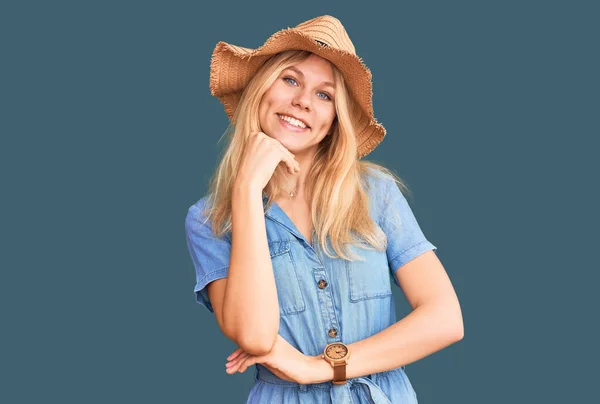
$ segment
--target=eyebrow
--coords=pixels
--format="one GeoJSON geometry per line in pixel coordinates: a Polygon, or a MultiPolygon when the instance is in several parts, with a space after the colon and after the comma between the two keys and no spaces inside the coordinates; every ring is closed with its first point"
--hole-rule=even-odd
{"type": "MultiPolygon", "coordinates": [[[[302,77],[304,77],[304,74],[297,68],[293,66],[291,66],[284,70],[291,70],[295,72],[301,76],[302,77]]],[[[335,89],[335,87],[333,83],[328,81],[325,81],[321,83],[324,84],[322,85],[328,86],[334,89],[335,89]]]]}

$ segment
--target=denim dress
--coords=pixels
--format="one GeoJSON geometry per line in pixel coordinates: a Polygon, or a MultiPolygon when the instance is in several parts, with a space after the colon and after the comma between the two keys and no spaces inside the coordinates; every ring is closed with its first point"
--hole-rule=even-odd
{"type": "MultiPolygon", "coordinates": [[[[399,286],[395,274],[396,270],[423,253],[437,248],[426,239],[405,197],[389,175],[378,172],[368,176],[370,188],[370,215],[387,236],[388,246],[386,251],[367,250],[352,244],[352,251],[360,255],[365,261],[349,261],[341,258],[333,259],[323,253],[313,229],[312,243],[308,242],[284,211],[274,201],[265,216],[268,244],[275,279],[280,310],[280,335],[303,354],[312,356],[321,355],[327,343],[340,342],[348,344],[365,339],[385,329],[397,322],[391,284],[399,286]],[[392,219],[391,209],[397,209],[401,222],[392,219]]],[[[304,385],[281,379],[260,364],[254,364],[255,382],[249,393],[247,403],[265,404],[269,403],[329,403],[340,404],[377,403],[417,403],[417,397],[403,366],[379,373],[348,379],[346,384],[338,385],[327,382],[304,385]]],[[[206,288],[211,281],[227,277],[231,245],[231,231],[219,239],[212,236],[209,221],[205,225],[202,213],[206,200],[206,196],[190,207],[185,221],[187,244],[196,271],[195,300],[213,312],[206,288]]],[[[268,197],[263,192],[263,207],[268,197]]],[[[334,251],[328,238],[329,251],[334,251]]]]}

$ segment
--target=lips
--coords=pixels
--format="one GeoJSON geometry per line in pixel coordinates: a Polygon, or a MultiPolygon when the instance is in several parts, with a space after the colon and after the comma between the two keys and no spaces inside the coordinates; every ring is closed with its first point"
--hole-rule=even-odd
{"type": "Polygon", "coordinates": [[[288,131],[301,133],[309,130],[309,128],[303,128],[296,126],[295,126],[284,120],[278,117],[280,124],[283,128],[284,129],[288,131]]]}
{"type": "Polygon", "coordinates": [[[283,114],[278,113],[276,114],[279,118],[279,115],[290,117],[296,119],[300,121],[306,125],[306,128],[299,128],[302,129],[310,129],[310,127],[307,123],[307,122],[302,119],[299,118],[294,116],[295,115],[287,114],[283,114]]]}

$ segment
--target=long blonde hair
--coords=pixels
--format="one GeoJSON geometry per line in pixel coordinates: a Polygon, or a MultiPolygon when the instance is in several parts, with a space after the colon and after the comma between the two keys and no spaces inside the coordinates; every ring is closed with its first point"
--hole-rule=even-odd
{"type": "MultiPolygon", "coordinates": [[[[334,74],[336,117],[330,129],[330,134],[320,142],[305,183],[306,200],[310,202],[312,222],[322,249],[329,257],[350,260],[358,258],[346,247],[347,243],[372,246],[379,251],[387,249],[386,236],[369,215],[369,183],[365,179],[371,170],[391,176],[403,191],[409,190],[399,177],[390,170],[378,164],[357,158],[355,119],[362,113],[348,92],[343,76],[331,62],[334,74]],[[328,237],[336,255],[330,253],[327,244],[328,237]]],[[[265,62],[247,85],[225,134],[227,142],[223,156],[210,181],[207,208],[204,213],[207,221],[212,221],[213,234],[218,237],[231,230],[232,191],[247,139],[250,134],[260,130],[258,111],[260,102],[265,93],[280,75],[283,70],[308,58],[313,53],[300,50],[290,50],[274,55],[265,62]]],[[[265,189],[268,193],[268,201],[265,208],[265,214],[272,204],[273,196],[279,194],[288,168],[280,162],[265,189]]]]}

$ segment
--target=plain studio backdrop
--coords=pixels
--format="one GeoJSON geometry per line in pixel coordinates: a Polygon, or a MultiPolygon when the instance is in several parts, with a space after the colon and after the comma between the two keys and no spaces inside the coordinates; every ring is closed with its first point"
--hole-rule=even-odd
{"type": "MultiPolygon", "coordinates": [[[[459,296],[465,322],[464,340],[405,367],[421,403],[549,403],[580,402],[595,395],[598,330],[596,292],[600,266],[596,260],[598,214],[599,58],[599,6],[591,1],[520,1],[284,2],[121,1],[3,2],[0,8],[0,120],[1,230],[2,384],[0,400],[5,403],[59,402],[64,403],[242,403],[253,385],[253,370],[228,376],[225,371],[226,357],[237,347],[219,331],[214,315],[194,301],[195,272],[185,243],[184,222],[188,207],[203,196],[223,143],[216,144],[229,123],[222,106],[209,92],[209,66],[212,50],[219,40],[255,49],[274,32],[326,13],[341,19],[362,58],[373,73],[375,115],[388,131],[381,145],[366,158],[396,170],[414,191],[410,203],[427,238],[434,244],[459,296]]],[[[410,309],[400,289],[393,289],[399,319],[410,309]]]]}

